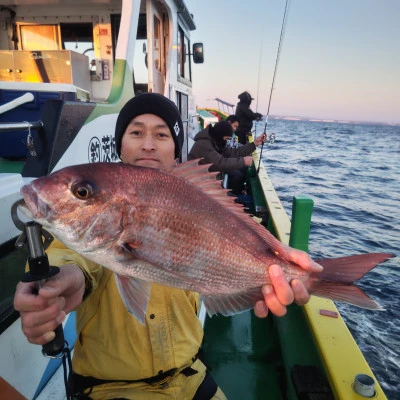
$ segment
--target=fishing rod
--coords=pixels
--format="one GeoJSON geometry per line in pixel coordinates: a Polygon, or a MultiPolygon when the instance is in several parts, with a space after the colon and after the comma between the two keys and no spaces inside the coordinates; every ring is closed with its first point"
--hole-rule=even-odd
{"type": "MultiPolygon", "coordinates": [[[[278,65],[279,61],[283,38],[286,26],[287,18],[290,2],[290,0],[286,0],[285,8],[284,13],[281,30],[279,42],[276,59],[273,76],[270,93],[267,112],[266,116],[266,120],[263,134],[266,134],[266,130],[267,128],[271,102],[277,70],[278,65]]],[[[263,141],[261,148],[258,168],[257,169],[257,173],[259,172],[261,161],[264,144],[263,141]]],[[[275,139],[275,135],[271,133],[270,138],[271,136],[270,143],[272,143],[275,139]]]]}

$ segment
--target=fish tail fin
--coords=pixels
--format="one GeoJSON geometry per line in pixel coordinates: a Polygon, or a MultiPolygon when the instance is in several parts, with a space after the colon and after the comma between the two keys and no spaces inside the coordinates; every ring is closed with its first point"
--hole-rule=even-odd
{"type": "Polygon", "coordinates": [[[320,281],[316,287],[312,290],[312,294],[333,300],[344,302],[363,308],[373,310],[384,310],[379,303],[374,300],[363,292],[360,288],[353,284],[343,284],[334,282],[326,281],[320,281]]]}
{"type": "Polygon", "coordinates": [[[382,307],[374,300],[369,297],[359,288],[352,283],[361,278],[368,272],[381,263],[395,256],[394,255],[385,253],[372,253],[370,254],[356,255],[331,259],[315,260],[325,268],[320,274],[312,274],[312,278],[316,278],[310,290],[314,294],[334,300],[342,301],[364,308],[376,310],[382,310],[382,307]]]}

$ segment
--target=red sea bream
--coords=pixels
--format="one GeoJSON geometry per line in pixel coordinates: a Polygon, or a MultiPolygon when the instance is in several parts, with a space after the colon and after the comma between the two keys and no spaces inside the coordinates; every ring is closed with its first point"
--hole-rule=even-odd
{"type": "Polygon", "coordinates": [[[21,189],[26,204],[22,208],[27,215],[52,233],[68,247],[88,258],[114,271],[121,295],[128,310],[143,322],[150,291],[150,282],[155,282],[200,293],[210,315],[217,313],[229,315],[252,308],[257,300],[262,299],[261,286],[269,283],[268,266],[279,263],[289,281],[295,278],[303,281],[310,293],[372,309],[379,309],[379,305],[352,283],[378,264],[390,258],[391,254],[368,254],[317,261],[325,269],[320,273],[310,273],[296,265],[296,260],[306,257],[309,263],[314,263],[306,254],[282,244],[263,227],[257,223],[222,189],[214,174],[208,172],[207,167],[192,161],[165,171],[114,163],[100,163],[72,166],[35,180],[21,189]]]}

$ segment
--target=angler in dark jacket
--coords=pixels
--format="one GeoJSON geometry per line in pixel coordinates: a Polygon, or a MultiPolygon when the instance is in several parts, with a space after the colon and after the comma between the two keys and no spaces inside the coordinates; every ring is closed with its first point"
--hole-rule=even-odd
{"type": "Polygon", "coordinates": [[[203,130],[198,133],[194,138],[195,142],[188,156],[188,160],[203,158],[202,164],[212,164],[209,170],[223,172],[229,174],[229,186],[234,194],[240,195],[244,187],[245,173],[245,167],[252,165],[253,159],[251,155],[258,145],[265,141],[265,135],[258,136],[253,143],[248,143],[242,146],[235,148],[226,147],[226,140],[233,136],[233,130],[230,124],[225,121],[221,121],[213,126],[209,125],[203,130]]]}
{"type": "Polygon", "coordinates": [[[239,122],[239,126],[235,132],[238,137],[239,143],[245,144],[247,141],[247,137],[251,132],[252,126],[254,120],[258,120],[262,118],[262,114],[258,113],[254,113],[250,108],[250,105],[253,99],[249,93],[246,91],[238,95],[239,101],[237,105],[235,114],[239,122]]]}

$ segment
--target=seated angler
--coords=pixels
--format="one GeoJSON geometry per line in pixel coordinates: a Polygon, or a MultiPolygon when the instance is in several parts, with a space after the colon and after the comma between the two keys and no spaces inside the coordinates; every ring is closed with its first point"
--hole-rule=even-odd
{"type": "Polygon", "coordinates": [[[190,160],[202,158],[202,164],[212,164],[209,171],[217,171],[228,174],[229,187],[234,195],[240,195],[243,193],[247,167],[252,165],[253,159],[251,155],[258,145],[265,141],[265,135],[261,135],[252,143],[248,143],[242,146],[233,148],[226,146],[227,140],[232,138],[233,132],[231,124],[226,121],[220,121],[213,126],[209,125],[195,136],[195,142],[189,154],[188,159],[190,160]]]}

